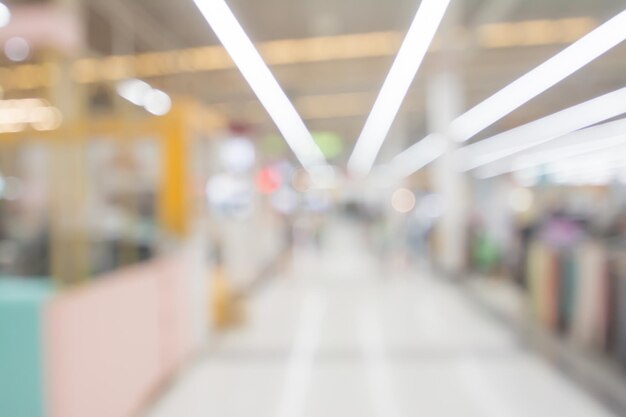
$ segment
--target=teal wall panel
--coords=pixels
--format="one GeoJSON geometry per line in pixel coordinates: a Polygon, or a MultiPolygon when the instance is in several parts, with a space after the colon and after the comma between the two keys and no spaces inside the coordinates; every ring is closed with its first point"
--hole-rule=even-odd
{"type": "Polygon", "coordinates": [[[42,309],[45,303],[52,294],[52,288],[48,280],[40,279],[10,279],[0,278],[0,417],[44,417],[45,402],[44,397],[43,366],[42,309]]]}

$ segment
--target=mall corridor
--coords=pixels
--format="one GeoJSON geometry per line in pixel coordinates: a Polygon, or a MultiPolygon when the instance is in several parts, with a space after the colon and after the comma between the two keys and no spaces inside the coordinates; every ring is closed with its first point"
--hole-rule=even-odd
{"type": "Polygon", "coordinates": [[[386,417],[431,416],[444,417],[607,417],[615,415],[563,375],[548,359],[526,348],[516,333],[488,315],[457,285],[419,269],[382,265],[364,243],[362,230],[353,225],[333,224],[320,252],[311,247],[296,251],[293,265],[274,278],[249,300],[245,325],[219,336],[205,354],[184,370],[145,416],[150,417],[203,417],[207,416],[238,417],[252,416],[289,417],[345,416],[386,417]]]}
{"type": "Polygon", "coordinates": [[[0,0],[0,417],[626,417],[626,0],[0,0]]]}

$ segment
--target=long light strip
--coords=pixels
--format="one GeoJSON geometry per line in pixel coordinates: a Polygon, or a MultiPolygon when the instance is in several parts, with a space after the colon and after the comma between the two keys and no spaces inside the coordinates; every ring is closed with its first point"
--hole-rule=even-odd
{"type": "MultiPolygon", "coordinates": [[[[505,116],[539,94],[543,92],[614,47],[618,45],[626,39],[626,11],[624,11],[591,32],[552,58],[459,117],[451,124],[449,134],[460,141],[465,141],[505,116]]],[[[414,173],[439,157],[437,156],[426,162],[421,158],[412,166],[404,166],[406,172],[414,173]]],[[[420,147],[428,146],[423,139],[396,157],[402,160],[409,154],[416,154],[420,147]]]]}
{"type": "Polygon", "coordinates": [[[224,0],[194,0],[197,6],[223,45],[256,95],[267,111],[302,165],[308,170],[316,166],[325,165],[326,161],[323,155],[303,121],[247,35],[224,0]]]}
{"type": "MultiPolygon", "coordinates": [[[[544,176],[548,175],[555,183],[580,185],[587,184],[605,184],[617,176],[622,176],[626,179],[626,163],[621,156],[623,154],[613,151],[595,154],[592,157],[588,156],[568,159],[551,163],[542,170],[540,175],[544,176]]],[[[534,184],[538,175],[536,170],[529,168],[515,172],[516,177],[525,182],[530,180],[534,184]]]]}
{"type": "Polygon", "coordinates": [[[626,87],[620,89],[569,108],[471,145],[459,150],[460,158],[463,162],[463,170],[468,171],[486,165],[576,131],[610,119],[626,113],[626,87]]]}
{"type": "Polygon", "coordinates": [[[454,138],[460,141],[466,141],[532,99],[566,78],[622,42],[626,39],[626,11],[623,11],[559,53],[465,113],[459,117],[451,124],[450,133],[454,138]]]}
{"type": "Polygon", "coordinates": [[[517,157],[513,161],[506,159],[483,167],[478,170],[477,176],[482,179],[490,178],[517,171],[529,169],[559,161],[589,154],[626,145],[626,119],[619,120],[584,129],[562,137],[558,139],[558,145],[547,149],[543,148],[517,157]]]}
{"type": "Polygon", "coordinates": [[[399,180],[408,177],[445,153],[446,145],[446,138],[440,135],[435,134],[431,134],[405,151],[394,158],[389,165],[387,172],[390,176],[390,180],[399,180]]]}
{"type": "Polygon", "coordinates": [[[359,138],[348,164],[348,168],[352,174],[360,176],[367,175],[370,171],[407,93],[441,22],[451,0],[423,0],[404,40],[359,138]]]}

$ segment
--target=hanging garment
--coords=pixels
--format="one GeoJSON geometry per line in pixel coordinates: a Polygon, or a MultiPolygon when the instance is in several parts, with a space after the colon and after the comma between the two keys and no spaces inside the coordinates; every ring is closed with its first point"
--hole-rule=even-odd
{"type": "Polygon", "coordinates": [[[608,300],[608,289],[606,273],[606,252],[602,245],[596,242],[587,242],[582,245],[578,252],[578,266],[579,286],[576,294],[574,318],[571,336],[576,343],[586,347],[603,348],[606,339],[608,318],[607,310],[608,300]]]}

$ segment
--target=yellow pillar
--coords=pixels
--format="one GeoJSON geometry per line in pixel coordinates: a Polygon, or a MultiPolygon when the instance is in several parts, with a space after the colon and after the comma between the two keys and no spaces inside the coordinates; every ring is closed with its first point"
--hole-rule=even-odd
{"type": "Polygon", "coordinates": [[[190,202],[189,195],[188,168],[187,164],[188,156],[188,141],[184,110],[175,105],[168,116],[163,119],[164,124],[161,150],[162,174],[159,195],[159,216],[161,229],[174,236],[181,237],[185,235],[188,230],[188,222],[190,202]]]}

